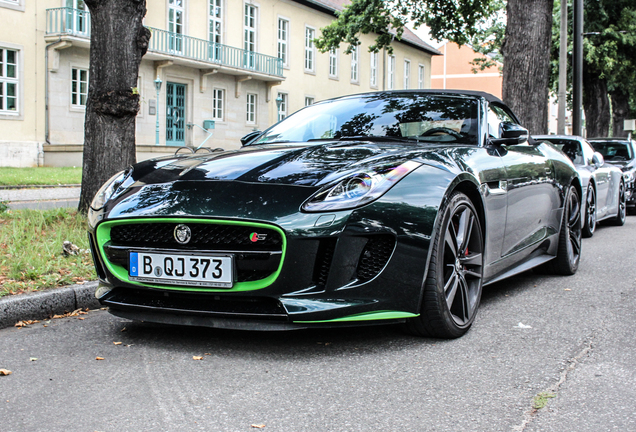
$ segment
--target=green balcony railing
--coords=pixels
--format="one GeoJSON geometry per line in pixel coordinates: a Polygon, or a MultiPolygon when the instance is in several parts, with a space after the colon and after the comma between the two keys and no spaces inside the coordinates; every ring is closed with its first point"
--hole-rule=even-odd
{"type": "Polygon", "coordinates": [[[90,38],[90,13],[86,10],[75,9],[67,7],[60,7],[62,8],[47,9],[46,20],[47,18],[46,34],[67,34],[76,36],[90,38]]]}
{"type": "Polygon", "coordinates": [[[274,57],[221,44],[210,42],[205,40],[182,35],[155,28],[149,27],[152,33],[148,49],[151,51],[175,55],[195,60],[206,62],[278,76],[283,76],[283,67],[282,60],[274,57]]]}
{"type": "MultiPolygon", "coordinates": [[[[283,67],[282,60],[276,57],[266,55],[179,34],[159,29],[148,27],[151,31],[152,36],[149,42],[149,51],[177,56],[203,62],[282,77],[283,73],[283,67]]],[[[61,35],[66,34],[90,39],[90,15],[88,11],[64,7],[59,8],[47,9],[47,22],[46,35],[61,35]]]]}

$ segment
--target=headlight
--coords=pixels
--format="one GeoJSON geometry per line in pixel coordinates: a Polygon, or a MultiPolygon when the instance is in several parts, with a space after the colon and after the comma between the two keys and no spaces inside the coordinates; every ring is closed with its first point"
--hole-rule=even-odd
{"type": "Polygon", "coordinates": [[[99,190],[95,196],[91,204],[91,208],[95,210],[101,209],[123,182],[128,175],[131,170],[126,170],[118,173],[111,177],[99,190]]]}
{"type": "Polygon", "coordinates": [[[631,171],[627,171],[629,172],[625,172],[623,176],[626,183],[630,183],[634,181],[634,173],[631,171]]]}
{"type": "Polygon", "coordinates": [[[317,192],[302,205],[302,210],[309,212],[315,212],[352,209],[369,203],[380,197],[405,176],[422,164],[412,161],[408,161],[400,164],[383,165],[368,171],[359,172],[342,178],[317,192]]]}

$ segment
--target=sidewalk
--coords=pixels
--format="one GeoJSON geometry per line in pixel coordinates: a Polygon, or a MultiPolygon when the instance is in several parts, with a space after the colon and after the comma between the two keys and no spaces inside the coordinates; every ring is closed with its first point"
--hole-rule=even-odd
{"type": "Polygon", "coordinates": [[[14,210],[21,209],[47,209],[63,207],[78,207],[80,192],[81,189],[79,185],[57,185],[55,186],[12,187],[4,187],[0,188],[0,202],[4,201],[8,203],[9,208],[14,210]]]}

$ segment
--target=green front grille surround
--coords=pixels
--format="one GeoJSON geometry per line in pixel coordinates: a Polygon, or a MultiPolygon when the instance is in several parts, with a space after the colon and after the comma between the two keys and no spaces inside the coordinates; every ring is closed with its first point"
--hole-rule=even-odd
{"type": "Polygon", "coordinates": [[[102,222],[96,229],[96,239],[99,252],[107,268],[115,277],[124,282],[135,285],[175,291],[206,292],[239,292],[259,290],[271,285],[279,276],[283,265],[286,253],[286,237],[284,231],[277,226],[263,223],[199,218],[163,218],[142,218],[113,220],[102,222]],[[277,231],[282,237],[282,251],[279,265],[275,272],[265,278],[256,281],[240,282],[235,283],[232,288],[196,287],[182,287],[171,285],[159,285],[129,280],[128,273],[124,267],[110,262],[107,258],[104,247],[111,238],[110,233],[112,228],[117,225],[148,224],[154,223],[193,223],[242,226],[271,229],[277,231]]]}

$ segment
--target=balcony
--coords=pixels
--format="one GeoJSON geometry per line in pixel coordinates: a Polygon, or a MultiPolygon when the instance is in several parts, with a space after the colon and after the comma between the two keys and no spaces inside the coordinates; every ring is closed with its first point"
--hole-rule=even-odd
{"type": "MultiPolygon", "coordinates": [[[[265,81],[280,81],[284,79],[282,60],[275,57],[212,42],[159,29],[148,27],[152,34],[145,59],[161,61],[170,61],[176,64],[201,69],[221,72],[232,75],[253,77],[265,81]]],[[[90,15],[88,11],[65,7],[47,9],[45,38],[49,43],[58,38],[68,46],[73,45],[88,47],[90,42],[90,15]]]]}

